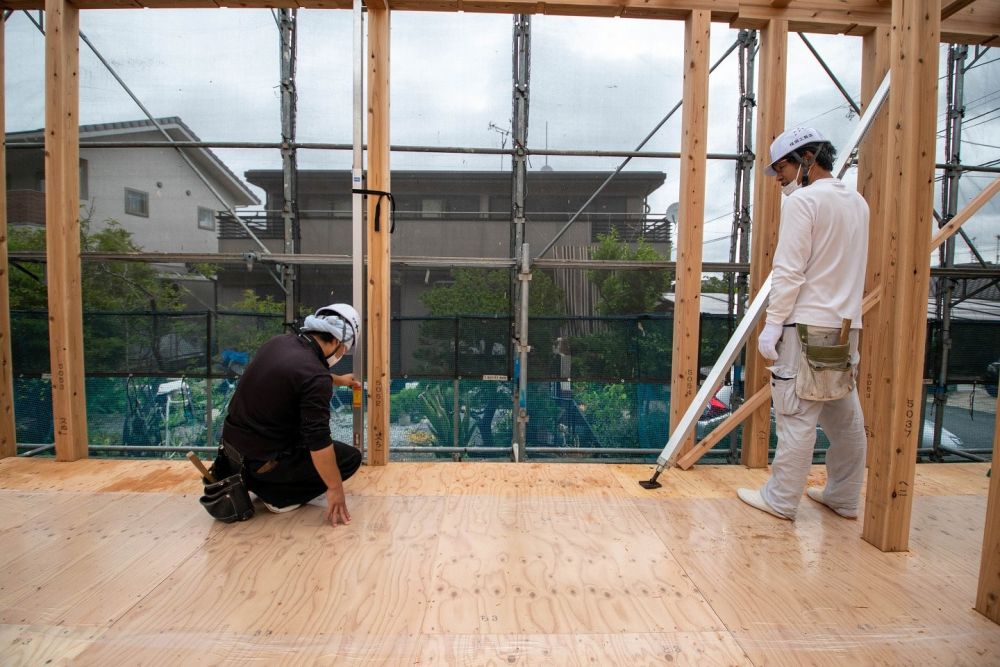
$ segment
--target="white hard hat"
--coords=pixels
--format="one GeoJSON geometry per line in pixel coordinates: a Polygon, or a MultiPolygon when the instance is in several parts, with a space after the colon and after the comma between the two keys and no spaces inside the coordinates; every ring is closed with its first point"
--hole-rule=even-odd
{"type": "Polygon", "coordinates": [[[770,145],[770,161],[763,171],[766,175],[772,177],[776,175],[773,165],[778,161],[806,145],[818,143],[829,143],[818,130],[813,128],[797,127],[785,131],[776,138],[770,145]]]}
{"type": "Polygon", "coordinates": [[[350,304],[342,303],[337,303],[318,309],[316,313],[305,318],[302,329],[303,332],[325,332],[330,334],[345,346],[347,354],[350,354],[358,337],[361,333],[361,321],[358,313],[350,304]]]}

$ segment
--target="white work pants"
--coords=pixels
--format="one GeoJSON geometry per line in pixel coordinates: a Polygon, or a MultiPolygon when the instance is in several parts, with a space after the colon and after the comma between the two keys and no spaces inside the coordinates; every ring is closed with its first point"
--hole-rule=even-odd
{"type": "MultiPolygon", "coordinates": [[[[786,327],[778,346],[779,359],[769,368],[772,372],[771,386],[778,442],[776,454],[771,466],[771,476],[761,490],[763,499],[776,511],[793,519],[805,488],[813,457],[817,424],[821,426],[831,444],[826,455],[827,481],[823,496],[826,503],[836,508],[854,509],[858,506],[866,459],[866,438],[863,418],[856,388],[843,398],[830,401],[811,401],[797,398],[794,387],[801,347],[794,327],[786,327]]],[[[852,365],[857,366],[858,331],[851,331],[852,365]]]]}

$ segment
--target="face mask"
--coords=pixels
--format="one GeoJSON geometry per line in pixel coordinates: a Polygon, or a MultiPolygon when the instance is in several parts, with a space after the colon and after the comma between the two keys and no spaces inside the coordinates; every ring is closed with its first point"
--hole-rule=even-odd
{"type": "Polygon", "coordinates": [[[800,164],[797,170],[795,179],[794,179],[787,184],[782,187],[782,193],[787,196],[791,194],[802,187],[799,182],[799,177],[801,173],[802,168],[800,164]]]}

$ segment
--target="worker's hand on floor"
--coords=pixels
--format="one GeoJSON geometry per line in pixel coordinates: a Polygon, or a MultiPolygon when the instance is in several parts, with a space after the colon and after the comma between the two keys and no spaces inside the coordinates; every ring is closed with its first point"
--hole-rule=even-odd
{"type": "Polygon", "coordinates": [[[783,325],[768,322],[765,326],[758,339],[758,349],[760,353],[765,359],[773,361],[778,359],[778,354],[776,350],[776,346],[782,336],[783,330],[783,325]]]}
{"type": "Polygon", "coordinates": [[[346,499],[343,490],[337,491],[329,489],[326,493],[327,507],[328,507],[325,519],[335,526],[339,523],[348,524],[351,520],[349,512],[346,505],[346,499]]]}

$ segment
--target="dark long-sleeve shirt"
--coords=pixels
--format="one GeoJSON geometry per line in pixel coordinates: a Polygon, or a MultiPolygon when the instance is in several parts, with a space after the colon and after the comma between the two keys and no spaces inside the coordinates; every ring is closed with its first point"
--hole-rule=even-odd
{"type": "Polygon", "coordinates": [[[332,385],[328,367],[317,344],[305,335],[286,334],[272,338],[262,345],[240,379],[230,405],[223,429],[223,438],[249,459],[267,461],[281,453],[300,446],[312,451],[323,449],[331,444],[329,426],[332,385]]]}

